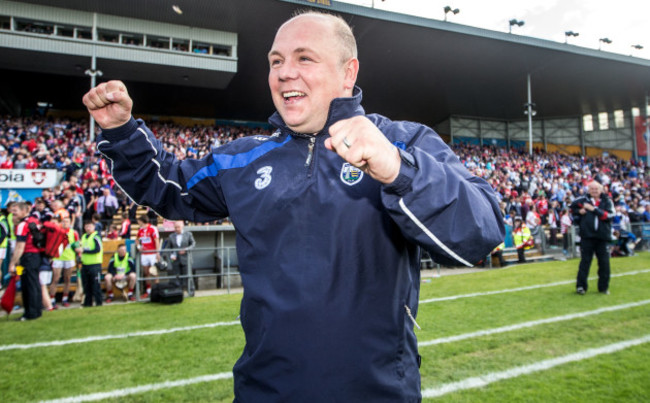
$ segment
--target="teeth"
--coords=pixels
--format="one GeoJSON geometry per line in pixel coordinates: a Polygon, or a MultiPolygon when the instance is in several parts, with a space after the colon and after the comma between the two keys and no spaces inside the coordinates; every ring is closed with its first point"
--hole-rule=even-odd
{"type": "Polygon", "coordinates": [[[301,96],[305,96],[305,93],[297,91],[292,91],[284,93],[283,92],[283,97],[286,98],[301,96]]]}

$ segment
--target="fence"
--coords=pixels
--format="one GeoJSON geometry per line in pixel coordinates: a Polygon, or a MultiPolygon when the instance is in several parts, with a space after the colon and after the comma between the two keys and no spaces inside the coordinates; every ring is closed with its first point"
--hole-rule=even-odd
{"type": "MultiPolygon", "coordinates": [[[[155,251],[166,261],[167,269],[160,271],[156,277],[150,277],[151,281],[161,281],[186,280],[188,296],[194,296],[197,288],[197,283],[204,279],[214,279],[214,288],[225,288],[229,294],[232,287],[241,285],[238,260],[235,246],[227,247],[197,247],[190,249],[180,249],[166,248],[155,251]],[[192,253],[206,251],[214,253],[214,264],[213,268],[203,269],[199,272],[193,268],[192,253]],[[173,264],[170,258],[172,253],[176,253],[182,250],[186,250],[188,255],[188,261],[185,273],[175,273],[173,264]]],[[[565,256],[571,258],[579,257],[579,238],[576,226],[571,226],[566,234],[560,234],[558,228],[558,245],[549,245],[550,229],[547,225],[535,235],[536,244],[542,254],[548,253],[550,249],[558,249],[563,251],[565,256]],[[568,238],[567,249],[563,245],[563,237],[568,238]]],[[[628,237],[633,244],[632,251],[650,251],[650,223],[634,223],[629,226],[628,231],[634,238],[628,237]]],[[[140,300],[142,283],[147,279],[143,277],[140,255],[140,251],[134,253],[135,258],[137,279],[136,286],[136,299],[140,300]]],[[[428,253],[424,252],[421,261],[421,268],[434,267],[440,272],[440,266],[433,261],[428,253]]],[[[612,239],[612,246],[615,246],[621,239],[612,239]]],[[[512,237],[511,232],[507,232],[507,236],[512,237]]],[[[492,264],[488,256],[488,263],[492,264]]]]}
{"type": "Polygon", "coordinates": [[[240,285],[237,255],[235,247],[195,247],[190,249],[180,248],[164,248],[155,251],[165,263],[157,266],[158,270],[157,276],[144,277],[140,251],[135,252],[135,260],[137,281],[135,291],[137,300],[141,300],[142,290],[143,281],[179,281],[185,285],[186,284],[188,296],[194,296],[197,288],[197,283],[203,279],[214,279],[214,288],[225,288],[229,294],[233,285],[240,285]],[[193,253],[206,251],[214,253],[215,265],[211,268],[203,269],[199,273],[193,266],[193,253]],[[171,259],[172,254],[177,254],[181,251],[187,251],[187,266],[178,268],[179,273],[175,270],[177,266],[171,259]]]}

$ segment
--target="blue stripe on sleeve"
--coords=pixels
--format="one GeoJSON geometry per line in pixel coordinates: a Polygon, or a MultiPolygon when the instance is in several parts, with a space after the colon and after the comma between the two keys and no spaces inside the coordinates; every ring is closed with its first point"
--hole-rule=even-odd
{"type": "Polygon", "coordinates": [[[269,152],[284,145],[291,140],[291,136],[287,136],[285,140],[280,143],[268,141],[249,151],[242,153],[233,155],[221,154],[213,154],[213,163],[199,170],[195,175],[191,177],[187,184],[188,191],[190,189],[203,179],[216,176],[220,170],[244,167],[269,152]]]}

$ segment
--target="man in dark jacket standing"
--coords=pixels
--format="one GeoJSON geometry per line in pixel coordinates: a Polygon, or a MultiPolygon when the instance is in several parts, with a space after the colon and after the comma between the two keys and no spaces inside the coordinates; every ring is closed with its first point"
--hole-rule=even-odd
{"type": "Polygon", "coordinates": [[[610,267],[609,258],[609,246],[612,238],[611,227],[611,221],[614,213],[612,200],[603,192],[603,186],[595,180],[588,184],[588,196],[583,196],[575,200],[571,205],[572,215],[578,219],[576,223],[579,227],[579,231],[581,247],[581,259],[577,279],[576,290],[578,294],[584,295],[588,288],[587,280],[593,256],[595,252],[598,262],[598,289],[600,293],[609,294],[610,267]]]}
{"type": "Polygon", "coordinates": [[[110,162],[113,178],[137,204],[146,205],[170,220],[211,221],[229,216],[237,229],[237,252],[244,293],[241,305],[241,320],[247,343],[233,370],[236,402],[416,402],[421,400],[418,350],[414,328],[417,315],[420,275],[420,246],[425,247],[437,263],[471,265],[487,256],[504,238],[503,220],[492,188],[484,181],[471,175],[431,128],[411,122],[397,122],[376,114],[366,114],[361,105],[362,90],[355,85],[359,66],[355,39],[346,21],[334,16],[310,12],[295,17],[279,28],[269,54],[269,86],[277,112],[269,120],[278,130],[271,136],[248,136],[214,149],[203,160],[176,160],[145,125],[131,117],[132,101],[123,83],[115,81],[101,84],[85,95],[84,102],[103,130],[97,148],[110,162]]]}
{"type": "Polygon", "coordinates": [[[12,275],[16,275],[16,266],[23,265],[23,270],[21,276],[21,282],[24,310],[24,315],[18,320],[32,320],[41,317],[42,313],[42,291],[39,279],[39,267],[42,261],[41,255],[42,249],[36,243],[29,228],[30,222],[40,228],[41,224],[37,218],[29,215],[30,209],[29,205],[24,202],[19,202],[16,209],[13,217],[16,228],[16,246],[12,253],[9,267],[9,271],[12,275]]]}

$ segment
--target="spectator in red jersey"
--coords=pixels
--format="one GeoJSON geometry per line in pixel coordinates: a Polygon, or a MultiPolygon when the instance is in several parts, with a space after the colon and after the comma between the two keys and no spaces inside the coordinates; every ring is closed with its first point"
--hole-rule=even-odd
{"type": "Polygon", "coordinates": [[[545,196],[545,192],[540,192],[539,196],[538,197],[534,202],[537,210],[537,212],[541,218],[541,222],[543,225],[547,224],[547,216],[549,209],[548,201],[545,196]]]}
{"type": "Polygon", "coordinates": [[[105,160],[102,158],[99,162],[99,168],[98,170],[101,177],[108,177],[110,176],[110,172],[107,164],[105,160]]]}
{"type": "Polygon", "coordinates": [[[98,166],[96,165],[92,165],[91,167],[87,169],[82,178],[85,181],[96,181],[99,179],[98,170],[98,166]]]}
{"type": "Polygon", "coordinates": [[[28,140],[27,140],[22,143],[22,146],[26,147],[30,154],[33,153],[36,148],[38,148],[39,144],[37,143],[33,137],[28,140]]]}
{"type": "Polygon", "coordinates": [[[122,213],[122,223],[120,229],[118,233],[118,236],[123,239],[130,239],[131,229],[131,220],[130,222],[128,211],[127,213],[126,211],[122,213]]]}
{"type": "MultiPolygon", "coordinates": [[[[11,157],[7,157],[1,164],[0,162],[0,169],[13,169],[14,165],[11,157]]],[[[6,154],[6,151],[5,152],[6,154]]]]}
{"type": "Polygon", "coordinates": [[[21,283],[24,311],[20,321],[38,319],[42,314],[42,295],[39,274],[39,269],[42,260],[41,255],[42,250],[36,246],[31,232],[29,226],[30,222],[37,226],[41,225],[37,219],[29,215],[30,211],[30,206],[24,202],[17,202],[15,206],[13,219],[16,226],[16,245],[9,264],[9,272],[16,275],[16,266],[21,265],[23,269],[21,276],[21,283]]]}
{"type": "Polygon", "coordinates": [[[33,158],[29,158],[25,166],[25,169],[37,169],[38,167],[38,162],[33,158]]]}
{"type": "MultiPolygon", "coordinates": [[[[140,227],[137,234],[136,245],[141,254],[141,264],[144,276],[146,278],[150,277],[150,268],[155,265],[160,258],[160,238],[157,228],[151,225],[147,215],[142,215],[137,219],[140,227]]],[[[146,291],[142,296],[142,298],[147,298],[151,292],[151,282],[146,280],[146,291]]],[[[157,283],[157,279],[154,281],[157,283]]]]}
{"type": "Polygon", "coordinates": [[[63,250],[60,256],[52,259],[52,272],[53,276],[52,283],[49,290],[49,294],[53,302],[55,301],[56,290],[62,273],[63,273],[64,285],[62,295],[62,306],[69,307],[69,293],[72,271],[76,266],[76,253],[73,247],[80,239],[79,235],[71,226],[71,221],[69,217],[65,217],[61,222],[61,227],[68,231],[68,244],[63,250]]]}
{"type": "Polygon", "coordinates": [[[81,166],[84,164],[85,160],[85,156],[82,152],[78,152],[79,153],[75,153],[73,160],[73,162],[74,162],[80,166],[81,166]]]}
{"type": "Polygon", "coordinates": [[[106,234],[106,238],[111,239],[109,240],[114,240],[119,238],[119,234],[118,227],[116,224],[111,224],[109,228],[107,229],[106,234]]]}
{"type": "MultiPolygon", "coordinates": [[[[0,145],[0,165],[10,158],[6,149],[4,146],[0,145]]],[[[0,141],[5,140],[7,139],[4,139],[0,138],[0,141]]]]}

